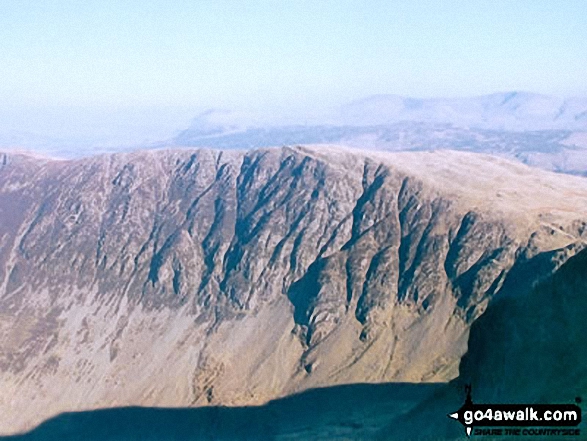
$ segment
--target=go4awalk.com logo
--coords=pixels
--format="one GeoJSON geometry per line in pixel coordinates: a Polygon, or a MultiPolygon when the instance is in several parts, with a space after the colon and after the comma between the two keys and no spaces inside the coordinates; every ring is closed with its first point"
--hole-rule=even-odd
{"type": "Polygon", "coordinates": [[[467,385],[466,390],[467,395],[464,405],[457,411],[447,416],[458,421],[464,426],[468,437],[472,435],[511,436],[536,436],[540,437],[557,436],[580,436],[580,429],[576,427],[581,423],[581,410],[578,405],[568,404],[473,404],[471,396],[471,386],[467,385]]]}

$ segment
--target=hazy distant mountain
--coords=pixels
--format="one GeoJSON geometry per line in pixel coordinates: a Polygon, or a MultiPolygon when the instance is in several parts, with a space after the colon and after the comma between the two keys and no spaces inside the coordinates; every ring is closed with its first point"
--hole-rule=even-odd
{"type": "Polygon", "coordinates": [[[377,95],[327,110],[310,108],[296,113],[266,109],[255,111],[220,109],[210,109],[197,115],[185,129],[180,129],[189,119],[186,115],[187,109],[130,109],[111,112],[85,110],[69,116],[64,109],[44,115],[39,109],[27,119],[25,132],[0,127],[0,147],[42,153],[52,157],[75,158],[96,154],[176,147],[204,147],[220,149],[245,149],[288,145],[319,144],[341,144],[353,147],[391,151],[411,151],[449,149],[492,154],[518,160],[530,165],[549,170],[583,175],[587,174],[587,98],[560,98],[521,92],[510,92],[470,98],[435,99],[418,99],[389,95],[377,95]]]}
{"type": "Polygon", "coordinates": [[[540,95],[516,92],[473,98],[451,99],[416,99],[385,95],[372,97],[352,103],[321,117],[316,117],[303,124],[278,125],[254,118],[247,120],[246,115],[212,110],[197,117],[191,127],[181,132],[171,141],[161,145],[222,148],[253,148],[286,145],[333,143],[363,148],[393,151],[407,151],[449,149],[492,154],[519,160],[527,164],[549,170],[578,174],[587,174],[587,99],[562,99],[540,95]]]}
{"type": "Polygon", "coordinates": [[[155,406],[254,405],[310,388],[367,382],[444,382],[457,377],[460,359],[467,349],[468,330],[495,297],[527,292],[539,280],[545,279],[586,245],[587,184],[583,178],[553,174],[490,156],[462,152],[406,153],[366,152],[321,146],[243,151],[162,151],[102,156],[70,161],[57,161],[14,155],[0,156],[0,433],[23,430],[61,411],[132,405],[155,406]]]}
{"type": "Polygon", "coordinates": [[[499,131],[539,131],[550,130],[573,131],[587,131],[587,98],[562,98],[523,92],[509,92],[469,98],[438,98],[420,99],[391,95],[377,95],[355,101],[316,115],[309,109],[307,119],[282,116],[282,123],[278,123],[276,117],[248,114],[244,112],[221,110],[208,110],[194,119],[192,130],[202,136],[215,134],[210,129],[220,129],[224,132],[241,131],[246,128],[297,126],[342,126],[361,127],[385,126],[401,123],[411,122],[441,125],[448,125],[458,128],[469,128],[499,131]]]}
{"type": "Polygon", "coordinates": [[[391,95],[379,95],[356,101],[343,107],[341,112],[342,122],[351,125],[383,125],[405,121],[450,124],[454,127],[512,131],[558,130],[581,131],[587,130],[587,98],[576,98],[564,99],[550,96],[521,92],[509,92],[471,98],[463,98],[445,99],[441,98],[425,99],[408,98],[391,95]]]}

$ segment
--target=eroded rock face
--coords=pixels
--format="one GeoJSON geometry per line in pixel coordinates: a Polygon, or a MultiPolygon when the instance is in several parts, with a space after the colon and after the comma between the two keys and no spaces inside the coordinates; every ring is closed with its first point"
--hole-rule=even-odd
{"type": "Polygon", "coordinates": [[[196,151],[145,152],[91,158],[75,161],[50,161],[9,155],[0,161],[0,431],[7,433],[25,429],[60,411],[124,405],[185,406],[211,404],[255,404],[310,387],[357,382],[407,381],[411,382],[448,381],[457,375],[459,359],[465,351],[469,328],[495,296],[515,296],[530,289],[539,278],[549,275],[584,246],[587,214],[587,183],[581,178],[550,174],[486,157],[466,167],[468,155],[451,153],[369,154],[319,148],[282,148],[246,152],[196,151]],[[489,176],[496,185],[478,185],[489,176]]]}
{"type": "Polygon", "coordinates": [[[474,325],[471,335],[470,348],[461,365],[460,383],[471,383],[475,385],[477,398],[486,402],[573,402],[576,397],[583,397],[587,391],[587,355],[585,348],[587,301],[587,249],[568,260],[555,274],[538,284],[533,291],[525,295],[501,299],[495,302],[485,315],[474,325]]]}

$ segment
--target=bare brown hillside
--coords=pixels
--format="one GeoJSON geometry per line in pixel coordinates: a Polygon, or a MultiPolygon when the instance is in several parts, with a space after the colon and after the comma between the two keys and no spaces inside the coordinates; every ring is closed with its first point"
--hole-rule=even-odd
{"type": "Polygon", "coordinates": [[[468,330],[494,296],[526,292],[538,279],[546,277],[584,247],[587,236],[587,179],[537,170],[493,157],[456,152],[386,153],[362,152],[323,146],[246,151],[153,151],[60,161],[0,153],[0,433],[22,431],[61,411],[132,405],[155,406],[253,405],[313,387],[364,382],[441,382],[456,378],[460,359],[467,349],[468,330]]]}

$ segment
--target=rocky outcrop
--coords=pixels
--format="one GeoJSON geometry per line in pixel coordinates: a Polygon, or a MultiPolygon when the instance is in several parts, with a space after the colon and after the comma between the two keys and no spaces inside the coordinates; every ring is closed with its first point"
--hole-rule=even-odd
{"type": "Polygon", "coordinates": [[[360,382],[406,381],[413,382],[448,381],[456,376],[460,358],[467,348],[468,330],[493,298],[517,296],[551,273],[585,245],[587,186],[582,178],[550,174],[490,157],[451,152],[383,154],[310,147],[223,152],[210,150],[149,152],[96,157],[73,161],[52,161],[8,155],[0,171],[0,331],[0,431],[17,432],[61,411],[125,405],[177,406],[255,404],[311,387],[360,382]]]}
{"type": "Polygon", "coordinates": [[[484,316],[474,324],[469,342],[470,348],[461,365],[460,382],[474,383],[477,397],[486,402],[538,402],[573,403],[576,397],[583,398],[587,392],[587,356],[584,349],[584,338],[587,328],[584,318],[587,311],[587,249],[570,259],[551,277],[547,278],[529,294],[497,300],[484,316]]]}
{"type": "MultiPolygon", "coordinates": [[[[544,268],[534,263],[528,267],[544,275],[532,289],[498,297],[489,306],[487,310],[471,327],[467,351],[460,364],[458,377],[435,391],[434,395],[422,399],[413,409],[398,417],[392,415],[379,429],[374,439],[445,440],[463,439],[463,427],[457,422],[446,417],[445,413],[462,406],[467,386],[472,386],[472,398],[475,404],[529,403],[550,404],[578,404],[581,408],[587,389],[587,358],[584,348],[584,337],[587,326],[584,319],[587,309],[587,250],[584,249],[569,259],[553,273],[546,275],[544,268]]],[[[483,436],[490,440],[531,439],[530,435],[508,436],[483,436]]],[[[578,427],[582,435],[586,427],[584,421],[578,427]]],[[[414,385],[414,397],[423,385],[414,385]]],[[[567,437],[553,435],[548,438],[561,440],[567,437]]]]}

